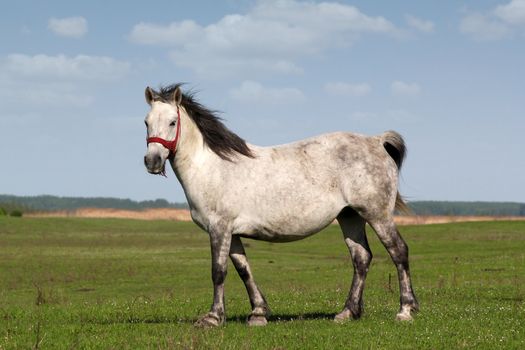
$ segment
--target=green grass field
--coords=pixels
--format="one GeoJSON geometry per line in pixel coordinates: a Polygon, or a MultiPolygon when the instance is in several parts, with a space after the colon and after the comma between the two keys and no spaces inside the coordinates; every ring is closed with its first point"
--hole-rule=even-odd
{"type": "Polygon", "coordinates": [[[351,280],[351,261],[337,225],[301,242],[274,244],[244,240],[255,276],[274,312],[267,327],[248,328],[244,321],[250,310],[246,292],[231,263],[226,285],[227,324],[217,329],[195,329],[192,324],[198,316],[204,314],[211,303],[210,251],[207,236],[193,224],[158,221],[95,219],[45,219],[0,217],[0,349],[94,349],[137,349],[141,348],[170,349],[208,348],[213,349],[461,349],[525,349],[525,222],[491,222],[401,227],[400,231],[409,245],[413,283],[422,309],[412,323],[395,322],[399,296],[394,266],[373,232],[367,232],[374,255],[365,290],[365,312],[361,320],[336,325],[331,319],[343,306],[351,280]]]}

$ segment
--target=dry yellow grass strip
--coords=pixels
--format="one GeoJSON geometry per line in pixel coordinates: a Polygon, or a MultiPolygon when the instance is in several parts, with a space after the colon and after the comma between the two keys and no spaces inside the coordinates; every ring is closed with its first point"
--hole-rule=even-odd
{"type": "Polygon", "coordinates": [[[32,217],[69,217],[92,218],[122,218],[129,219],[152,220],[164,220],[187,221],[191,221],[191,218],[189,210],[183,209],[173,209],[171,208],[136,210],[106,209],[92,208],[81,208],[76,210],[66,211],[38,212],[25,214],[25,216],[32,217]]]}
{"type": "MultiPolygon", "coordinates": [[[[148,220],[162,220],[191,221],[190,211],[186,209],[178,209],[166,208],[138,210],[105,209],[93,208],[82,208],[77,210],[65,211],[39,212],[28,213],[24,216],[31,217],[70,217],[93,218],[118,218],[148,220]]],[[[394,221],[400,225],[417,225],[447,223],[460,222],[491,221],[525,221],[525,217],[501,216],[397,216],[394,221]]]]}

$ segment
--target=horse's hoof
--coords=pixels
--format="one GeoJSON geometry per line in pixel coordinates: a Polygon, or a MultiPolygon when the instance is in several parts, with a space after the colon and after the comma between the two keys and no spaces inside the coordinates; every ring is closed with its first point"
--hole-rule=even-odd
{"type": "Polygon", "coordinates": [[[352,314],[350,310],[348,309],[344,309],[343,311],[337,314],[334,318],[334,322],[339,323],[343,323],[347,321],[352,318],[352,314]]]}
{"type": "Polygon", "coordinates": [[[396,320],[399,321],[404,321],[402,322],[409,321],[413,321],[413,317],[411,316],[410,312],[401,312],[396,315],[396,320]]]}
{"type": "Polygon", "coordinates": [[[208,328],[217,327],[221,325],[222,323],[219,318],[219,317],[213,314],[209,313],[202,317],[194,323],[194,326],[200,328],[208,328]]]}
{"type": "Polygon", "coordinates": [[[413,319],[411,312],[413,308],[413,306],[408,304],[401,306],[400,310],[396,316],[396,320],[401,321],[412,321],[413,319]]]}
{"type": "Polygon", "coordinates": [[[268,322],[267,323],[267,319],[263,316],[251,315],[248,319],[247,323],[248,323],[249,326],[266,326],[268,322]]]}

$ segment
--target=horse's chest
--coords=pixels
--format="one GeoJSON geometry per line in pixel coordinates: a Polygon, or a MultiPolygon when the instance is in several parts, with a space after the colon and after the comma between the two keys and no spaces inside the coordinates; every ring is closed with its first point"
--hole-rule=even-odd
{"type": "Polygon", "coordinates": [[[202,215],[202,213],[201,212],[197,210],[192,208],[190,211],[190,214],[194,223],[198,225],[202,229],[207,231],[209,226],[209,221],[206,216],[202,215]]]}

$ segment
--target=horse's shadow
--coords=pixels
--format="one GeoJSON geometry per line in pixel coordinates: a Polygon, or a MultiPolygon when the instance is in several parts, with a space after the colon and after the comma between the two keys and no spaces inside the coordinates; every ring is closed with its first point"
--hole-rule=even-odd
{"type": "MultiPolygon", "coordinates": [[[[279,313],[273,314],[268,318],[268,323],[283,322],[303,321],[314,320],[331,320],[335,317],[335,313],[317,312],[310,312],[312,313],[296,314],[283,314],[279,313]]],[[[244,323],[247,321],[248,315],[234,315],[226,318],[226,322],[239,323],[244,323]]]]}
{"type": "MultiPolygon", "coordinates": [[[[168,324],[172,323],[193,324],[199,319],[197,318],[156,317],[131,317],[112,319],[88,319],[90,318],[83,319],[83,322],[99,324],[125,324],[123,323],[131,324],[135,323],[137,324],[141,323],[150,324],[168,324]]],[[[295,314],[272,314],[268,319],[269,323],[302,321],[315,320],[332,320],[336,314],[321,312],[311,312],[313,313],[295,314]]],[[[237,315],[233,315],[226,318],[226,323],[234,323],[242,324],[247,322],[249,315],[243,314],[239,314],[237,315]]]]}

